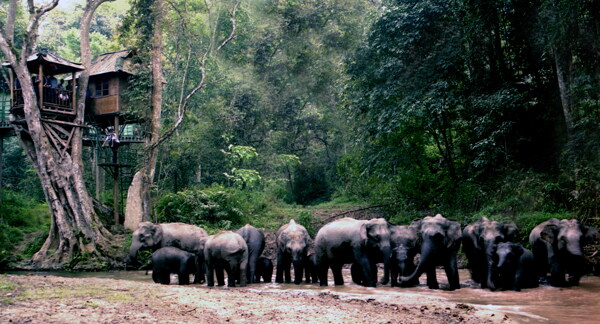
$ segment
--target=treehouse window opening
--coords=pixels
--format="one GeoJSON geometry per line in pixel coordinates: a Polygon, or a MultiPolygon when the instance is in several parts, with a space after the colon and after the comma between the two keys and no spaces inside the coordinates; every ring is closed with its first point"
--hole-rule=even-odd
{"type": "Polygon", "coordinates": [[[108,96],[109,94],[109,80],[101,80],[97,85],[95,96],[97,97],[108,96]]]}

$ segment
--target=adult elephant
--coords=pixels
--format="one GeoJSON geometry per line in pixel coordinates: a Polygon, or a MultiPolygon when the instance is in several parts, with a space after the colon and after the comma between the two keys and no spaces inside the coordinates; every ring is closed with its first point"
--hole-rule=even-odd
{"type": "Polygon", "coordinates": [[[582,224],[576,219],[567,220],[567,219],[560,220],[554,218],[541,223],[532,230],[529,237],[529,241],[531,245],[538,276],[542,278],[543,281],[547,280],[547,273],[550,272],[550,284],[557,287],[578,285],[585,268],[585,261],[582,250],[583,246],[593,239],[598,238],[598,232],[596,228],[590,227],[582,224]],[[568,280],[564,279],[568,273],[568,280]]]}
{"type": "Polygon", "coordinates": [[[482,288],[489,288],[494,289],[494,274],[491,270],[496,246],[500,243],[513,241],[516,237],[518,230],[517,226],[512,223],[502,223],[490,220],[486,217],[482,217],[476,221],[466,226],[462,234],[462,238],[463,250],[467,258],[472,279],[476,282],[480,284],[482,288]]]}
{"type": "MultiPolygon", "coordinates": [[[[418,279],[412,282],[406,282],[401,285],[398,281],[399,276],[409,276],[414,272],[415,268],[414,258],[420,250],[420,240],[416,226],[399,225],[390,227],[390,236],[391,256],[390,261],[391,287],[401,286],[408,287],[416,286],[418,283],[418,279]]],[[[351,267],[351,276],[354,283],[362,285],[365,285],[365,279],[362,275],[362,272],[358,263],[354,263],[351,267]]]]}
{"type": "Polygon", "coordinates": [[[215,271],[219,287],[225,285],[224,276],[224,271],[227,272],[228,282],[228,287],[235,287],[237,281],[241,287],[246,286],[247,281],[248,249],[246,242],[241,235],[231,231],[223,231],[206,239],[204,251],[204,255],[207,271],[207,285],[210,287],[214,286],[215,271]]]}
{"type": "Polygon", "coordinates": [[[194,281],[193,283],[203,283],[205,277],[204,266],[203,262],[204,258],[203,254],[204,248],[203,241],[208,235],[204,229],[193,225],[181,223],[168,223],[156,224],[149,222],[141,222],[133,233],[132,237],[132,241],[129,252],[128,262],[135,262],[138,250],[150,250],[155,251],[163,247],[173,246],[185,251],[195,254],[197,257],[197,264],[194,281]]]}
{"type": "MultiPolygon", "coordinates": [[[[398,279],[399,276],[408,276],[414,272],[415,268],[414,257],[420,252],[421,240],[416,226],[410,226],[403,225],[399,226],[393,226],[391,229],[391,237],[390,241],[392,250],[390,265],[391,279],[391,287],[400,286],[398,279]]],[[[406,282],[401,286],[416,286],[418,283],[418,278],[411,282],[406,282]]]]}
{"type": "Polygon", "coordinates": [[[391,253],[389,223],[384,219],[358,220],[350,218],[344,218],[332,222],[322,227],[316,235],[315,244],[316,262],[319,268],[319,281],[321,286],[328,286],[327,276],[328,268],[332,269],[335,285],[343,285],[342,266],[349,263],[358,264],[358,270],[362,279],[361,283],[366,286],[375,287],[377,280],[377,263],[381,261],[384,265],[384,276],[382,283],[386,284],[389,280],[389,265],[391,253]]]}
{"type": "Polygon", "coordinates": [[[460,289],[457,261],[457,254],[460,247],[461,237],[461,228],[459,223],[447,219],[438,213],[435,217],[427,216],[422,220],[413,222],[412,226],[416,228],[419,234],[421,241],[420,258],[418,266],[412,274],[405,277],[401,277],[401,285],[407,285],[416,281],[423,273],[427,273],[427,284],[430,289],[439,289],[439,285],[436,277],[436,266],[440,265],[444,267],[448,280],[450,290],[460,289]]]}
{"type": "Polygon", "coordinates": [[[276,278],[276,283],[283,283],[285,274],[285,283],[291,283],[291,267],[293,264],[295,278],[294,283],[299,285],[302,281],[310,239],[308,232],[305,227],[296,223],[293,219],[287,224],[285,224],[279,228],[276,234],[277,255],[276,278]]]}
{"type": "Polygon", "coordinates": [[[237,231],[235,232],[243,237],[248,247],[248,258],[247,277],[248,283],[254,283],[256,275],[257,263],[265,247],[265,237],[264,232],[260,230],[251,225],[247,224],[237,231]]]}

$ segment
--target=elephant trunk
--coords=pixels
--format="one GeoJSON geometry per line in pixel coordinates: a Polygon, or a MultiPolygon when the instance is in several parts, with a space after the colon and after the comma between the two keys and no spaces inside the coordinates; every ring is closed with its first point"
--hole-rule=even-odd
{"type": "Polygon", "coordinates": [[[302,281],[302,279],[304,271],[304,261],[300,258],[301,259],[294,258],[292,262],[294,269],[294,273],[295,277],[294,282],[296,284],[300,284],[302,281]]]}
{"type": "Polygon", "coordinates": [[[486,256],[487,278],[487,287],[492,290],[495,290],[494,277],[494,255],[496,250],[494,244],[489,244],[487,248],[486,249],[486,256]]]}
{"type": "Polygon", "coordinates": [[[385,245],[381,248],[382,254],[383,252],[384,273],[383,277],[380,282],[380,283],[384,285],[388,283],[389,282],[390,274],[390,267],[391,253],[391,248],[389,245],[385,245]]]}
{"type": "Polygon", "coordinates": [[[135,242],[132,242],[129,253],[128,258],[126,261],[127,263],[131,263],[135,262],[137,258],[136,258],[138,250],[142,247],[142,244],[134,241],[135,242]]]}
{"type": "Polygon", "coordinates": [[[416,268],[412,273],[407,276],[401,276],[401,280],[402,284],[405,284],[413,282],[418,282],[419,277],[430,267],[435,265],[435,260],[437,252],[438,247],[431,236],[428,238],[424,238],[424,241],[421,247],[421,254],[420,261],[416,268]]]}

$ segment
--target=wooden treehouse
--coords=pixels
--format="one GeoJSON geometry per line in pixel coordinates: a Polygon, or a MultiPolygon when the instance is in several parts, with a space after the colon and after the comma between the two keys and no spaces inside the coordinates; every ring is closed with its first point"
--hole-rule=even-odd
{"type": "MultiPolygon", "coordinates": [[[[85,69],[81,64],[68,61],[51,53],[39,52],[28,57],[28,68],[32,76],[44,127],[53,144],[62,152],[70,151],[73,132],[76,127],[84,127],[83,145],[91,147],[94,161],[92,168],[96,184],[96,196],[98,200],[104,185],[104,178],[101,167],[112,176],[113,184],[114,219],[116,224],[122,223],[119,218],[119,200],[124,172],[120,172],[121,169],[133,166],[132,162],[119,163],[119,151],[129,152],[128,144],[144,143],[144,136],[137,118],[127,112],[123,98],[128,85],[128,78],[133,75],[131,68],[131,51],[124,50],[99,55],[92,61],[85,105],[84,125],[75,124],[77,110],[76,93],[72,90],[77,87],[78,74],[85,69]]],[[[0,136],[13,135],[11,123],[18,123],[27,126],[24,122],[22,90],[18,81],[10,69],[10,80],[9,91],[0,92],[0,99],[10,98],[10,105],[0,101],[0,136]],[[13,115],[12,121],[8,117],[8,111],[13,115]]],[[[120,158],[127,160],[131,156],[126,155],[120,158]]]]}

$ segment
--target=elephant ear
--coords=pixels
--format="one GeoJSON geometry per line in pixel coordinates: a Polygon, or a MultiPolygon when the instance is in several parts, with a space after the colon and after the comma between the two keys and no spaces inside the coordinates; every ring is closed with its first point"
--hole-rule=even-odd
{"type": "Polygon", "coordinates": [[[369,224],[368,222],[364,222],[361,224],[360,231],[360,241],[364,244],[366,244],[368,240],[368,236],[369,224]]]}
{"type": "Polygon", "coordinates": [[[505,241],[514,241],[518,233],[518,227],[513,223],[507,223],[509,224],[504,224],[503,229],[503,230],[505,237],[505,241]]]}
{"type": "Polygon", "coordinates": [[[460,244],[460,241],[462,236],[462,232],[461,227],[459,223],[454,221],[447,221],[448,225],[446,233],[446,240],[445,244],[447,248],[451,247],[455,244],[460,244]]]}
{"type": "Polygon", "coordinates": [[[408,226],[413,229],[414,229],[419,237],[421,237],[421,232],[422,220],[415,220],[408,226]]]}
{"type": "Polygon", "coordinates": [[[586,242],[588,242],[600,239],[600,234],[598,230],[594,227],[583,225],[581,226],[582,230],[583,235],[584,233],[584,238],[586,242]]]}
{"type": "Polygon", "coordinates": [[[512,250],[519,259],[524,252],[524,247],[520,244],[512,244],[512,250]]]}
{"type": "Polygon", "coordinates": [[[154,225],[154,223],[152,227],[150,227],[150,232],[155,245],[159,245],[163,237],[163,230],[161,225],[154,225]]]}

